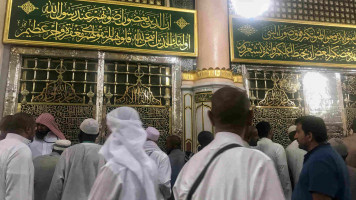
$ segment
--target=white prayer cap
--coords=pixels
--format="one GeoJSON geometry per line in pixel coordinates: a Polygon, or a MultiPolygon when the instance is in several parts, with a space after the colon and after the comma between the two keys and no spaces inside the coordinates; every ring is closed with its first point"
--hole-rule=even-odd
{"type": "Polygon", "coordinates": [[[338,138],[333,138],[328,141],[333,149],[341,156],[344,157],[348,155],[348,150],[346,146],[342,140],[338,138]]]}
{"type": "Polygon", "coordinates": [[[289,127],[288,130],[288,134],[294,131],[296,131],[296,127],[297,126],[293,125],[289,127]]]}
{"type": "Polygon", "coordinates": [[[95,135],[99,133],[99,125],[97,121],[95,119],[89,118],[90,119],[86,119],[81,123],[80,128],[80,130],[87,134],[94,135],[95,135]]]}
{"type": "Polygon", "coordinates": [[[71,141],[67,140],[57,140],[54,145],[53,148],[54,150],[63,151],[67,148],[71,146],[71,141]]]}
{"type": "Polygon", "coordinates": [[[154,141],[158,141],[160,134],[158,130],[156,128],[152,127],[148,127],[146,130],[147,135],[147,139],[154,141]]]}

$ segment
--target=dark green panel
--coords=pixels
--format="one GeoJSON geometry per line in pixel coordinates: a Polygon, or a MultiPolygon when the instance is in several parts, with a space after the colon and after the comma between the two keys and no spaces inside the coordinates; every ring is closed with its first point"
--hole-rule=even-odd
{"type": "Polygon", "coordinates": [[[232,37],[232,60],[235,62],[283,64],[314,65],[321,66],[344,67],[356,67],[356,51],[355,47],[356,41],[356,29],[351,26],[343,26],[335,24],[318,24],[311,22],[307,22],[286,20],[282,21],[273,19],[244,19],[235,17],[231,19],[232,37]]]}
{"type": "Polygon", "coordinates": [[[196,33],[195,11],[176,9],[154,6],[146,6],[138,4],[131,4],[114,1],[68,0],[9,0],[6,29],[4,38],[4,42],[9,43],[72,47],[137,52],[161,54],[169,54],[187,56],[196,56],[196,50],[197,48],[195,43],[196,33]]]}

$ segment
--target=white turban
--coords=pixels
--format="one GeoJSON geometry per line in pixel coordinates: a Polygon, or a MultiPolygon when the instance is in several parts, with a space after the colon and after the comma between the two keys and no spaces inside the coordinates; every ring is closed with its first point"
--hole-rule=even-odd
{"type": "Polygon", "coordinates": [[[154,141],[158,141],[160,134],[158,130],[156,128],[152,127],[148,127],[146,130],[147,135],[147,139],[154,141]]]}
{"type": "Polygon", "coordinates": [[[67,148],[71,146],[71,141],[67,140],[57,140],[53,146],[53,148],[54,150],[63,151],[67,148]]]}
{"type": "Polygon", "coordinates": [[[97,121],[97,120],[90,118],[89,119],[85,119],[81,124],[80,126],[80,130],[87,134],[92,135],[97,135],[99,132],[99,125],[97,121]]]}
{"type": "Polygon", "coordinates": [[[136,175],[145,191],[147,200],[156,200],[156,194],[155,187],[157,176],[157,167],[152,159],[144,152],[143,146],[147,138],[146,133],[142,126],[142,123],[136,110],[129,107],[119,107],[107,114],[107,124],[112,133],[104,144],[99,153],[103,155],[107,162],[113,162],[127,168],[136,175]]]}

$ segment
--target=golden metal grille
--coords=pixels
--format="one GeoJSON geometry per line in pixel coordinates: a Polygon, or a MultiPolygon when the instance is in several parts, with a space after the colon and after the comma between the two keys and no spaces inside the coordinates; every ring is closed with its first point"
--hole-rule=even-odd
{"type": "Polygon", "coordinates": [[[356,78],[355,74],[344,74],[341,78],[342,84],[342,88],[344,103],[346,119],[346,124],[347,130],[351,130],[353,121],[356,117],[356,78]]]}
{"type": "MultiPolygon", "coordinates": [[[[167,106],[131,106],[136,109],[140,116],[144,128],[150,127],[148,126],[155,127],[160,132],[160,136],[158,142],[157,142],[159,147],[164,151],[166,150],[165,141],[166,143],[166,138],[170,135],[171,129],[171,107],[167,106]]],[[[106,113],[107,113],[120,106],[106,106],[106,113]]]]}
{"type": "Polygon", "coordinates": [[[107,113],[116,108],[122,106],[130,106],[136,109],[139,113],[144,127],[152,126],[153,127],[160,131],[160,137],[158,143],[161,149],[165,150],[165,145],[166,137],[170,135],[171,129],[171,92],[172,88],[171,79],[171,67],[168,65],[157,65],[129,62],[110,61],[105,63],[104,86],[105,111],[107,113]]]}
{"type": "Polygon", "coordinates": [[[295,120],[303,114],[303,108],[304,104],[301,80],[301,73],[294,71],[271,70],[265,69],[266,70],[248,69],[248,85],[251,104],[253,106],[254,114],[254,118],[253,122],[255,126],[260,121],[266,121],[271,124],[274,134],[273,141],[277,142],[285,147],[289,145],[290,141],[287,132],[289,126],[293,125],[295,120]]]}
{"type": "Polygon", "coordinates": [[[250,98],[252,106],[269,106],[292,107],[303,107],[303,96],[302,85],[300,81],[301,74],[298,72],[294,72],[259,70],[248,70],[248,76],[249,90],[250,98]]]}
{"type": "Polygon", "coordinates": [[[78,142],[77,136],[80,123],[85,119],[94,117],[94,108],[95,100],[94,98],[96,90],[97,75],[97,61],[93,60],[77,59],[70,59],[46,57],[28,57],[24,56],[20,80],[21,90],[19,94],[19,109],[24,112],[34,115],[36,117],[45,112],[51,113],[55,118],[61,131],[65,134],[66,138],[70,140],[74,143],[78,142]]]}
{"type": "MultiPolygon", "coordinates": [[[[299,20],[311,21],[328,22],[335,23],[352,24],[356,24],[356,6],[354,0],[344,0],[340,1],[336,0],[273,0],[270,8],[264,15],[265,17],[274,18],[288,19],[299,20]]],[[[232,8],[230,2],[230,13],[235,14],[232,8]]]]}
{"type": "Polygon", "coordinates": [[[290,141],[288,136],[287,131],[290,126],[294,124],[295,119],[303,115],[303,109],[297,107],[293,108],[271,107],[253,107],[254,114],[254,118],[253,123],[255,126],[258,122],[265,121],[266,121],[270,123],[272,128],[273,134],[274,132],[273,141],[274,141],[280,144],[285,147],[289,145],[291,141],[290,141]]]}
{"type": "Polygon", "coordinates": [[[142,105],[171,105],[171,70],[170,66],[164,65],[156,65],[136,63],[126,62],[105,62],[104,89],[104,94],[106,97],[106,104],[110,105],[111,104],[123,105],[127,104],[142,105]],[[138,91],[145,91],[146,89],[150,91],[144,97],[126,98],[129,95],[138,91]],[[125,94],[126,90],[131,94],[125,94]]]}
{"type": "MultiPolygon", "coordinates": [[[[7,86],[6,89],[4,115],[13,114],[20,110],[27,112],[36,116],[44,112],[49,112],[54,115],[61,129],[69,140],[76,142],[80,124],[84,119],[89,117],[97,119],[101,127],[101,131],[98,140],[105,141],[105,117],[108,107],[106,99],[111,95],[104,91],[104,77],[108,78],[105,84],[105,90],[111,79],[115,80],[115,73],[105,72],[105,64],[109,65],[115,63],[126,63],[137,66],[132,72],[130,81],[126,84],[123,92],[118,93],[110,94],[118,94],[117,100],[123,96],[132,97],[132,89],[140,89],[144,95],[135,96],[145,100],[141,105],[130,104],[125,106],[141,107],[137,109],[146,125],[157,126],[163,136],[161,141],[166,140],[164,135],[173,133],[179,134],[182,127],[182,116],[179,98],[181,92],[178,84],[181,78],[181,64],[184,59],[173,57],[150,56],[94,51],[23,47],[11,47],[7,86]],[[162,67],[161,72],[151,72],[161,75],[161,86],[153,90],[145,81],[149,75],[143,68],[148,65],[162,67]],[[146,102],[147,99],[158,100],[160,104],[146,102]],[[156,93],[161,90],[161,97],[155,97],[156,93]],[[135,73],[138,67],[141,62],[139,73],[135,73]],[[32,100],[32,96],[37,97],[41,100],[32,100]],[[39,60],[43,60],[43,64],[39,65],[39,60]],[[142,80],[139,85],[138,76],[142,80]],[[38,82],[43,82],[40,88],[38,82]],[[131,90],[125,90],[127,85],[131,90]],[[25,67],[25,61],[29,64],[25,67]],[[36,79],[33,78],[36,71],[36,79]],[[46,77],[49,72],[49,78],[46,77]]],[[[111,98],[112,107],[124,106],[120,105],[111,98]]],[[[117,78],[117,84],[123,82],[117,78]]],[[[161,147],[165,143],[161,142],[161,147]]]]}
{"type": "Polygon", "coordinates": [[[95,93],[96,87],[97,61],[93,60],[67,59],[44,57],[24,57],[20,83],[21,85],[21,92],[18,96],[22,103],[30,102],[31,103],[35,102],[46,103],[77,103],[86,104],[91,101],[95,104],[95,100],[91,93],[95,93]]]}

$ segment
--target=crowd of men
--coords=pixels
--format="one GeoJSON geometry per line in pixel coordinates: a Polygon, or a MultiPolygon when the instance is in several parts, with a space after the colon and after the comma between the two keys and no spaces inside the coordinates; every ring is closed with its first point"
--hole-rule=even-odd
{"type": "Polygon", "coordinates": [[[197,154],[182,151],[181,138],[176,135],[166,137],[166,152],[162,151],[157,143],[161,133],[154,127],[143,128],[139,115],[135,109],[128,107],[119,107],[107,114],[106,122],[110,135],[102,146],[95,143],[100,131],[98,122],[94,119],[86,119],[80,124],[78,136],[79,144],[72,145],[59,128],[54,117],[48,113],[43,113],[35,120],[33,116],[23,113],[5,116],[0,123],[0,200],[142,200],[189,199],[202,200],[292,200],[347,200],[356,199],[356,168],[346,165],[346,161],[354,159],[355,155],[347,146],[356,146],[356,138],[352,136],[345,140],[332,138],[328,141],[326,126],[321,118],[313,116],[304,116],[299,118],[288,129],[287,133],[292,143],[285,149],[281,144],[273,142],[274,131],[269,123],[263,121],[252,127],[253,114],[246,91],[233,87],[223,87],[214,93],[212,99],[212,107],[208,114],[210,120],[215,129],[215,135],[207,131],[199,132],[198,139],[199,145],[197,154]]]}

